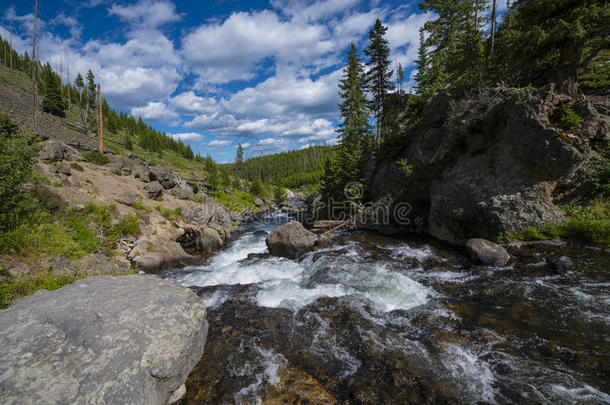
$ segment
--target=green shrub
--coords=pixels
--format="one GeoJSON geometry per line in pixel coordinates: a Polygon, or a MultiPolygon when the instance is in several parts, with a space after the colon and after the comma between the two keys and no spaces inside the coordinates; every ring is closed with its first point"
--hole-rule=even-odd
{"type": "Polygon", "coordinates": [[[570,109],[568,109],[563,115],[561,119],[560,120],[560,127],[564,129],[571,129],[581,123],[582,119],[574,110],[570,109]]]}
{"type": "Polygon", "coordinates": [[[140,225],[139,220],[137,216],[133,215],[134,216],[129,216],[122,218],[116,226],[116,231],[123,237],[130,235],[137,235],[141,233],[140,225]]]}
{"type": "Polygon", "coordinates": [[[108,164],[110,161],[108,157],[102,154],[97,151],[92,151],[88,152],[83,155],[87,162],[102,166],[108,164]]]}
{"type": "Polygon", "coordinates": [[[179,206],[176,210],[172,210],[164,207],[158,204],[155,208],[161,215],[167,219],[176,219],[176,220],[180,219],[181,212],[181,208],[179,206]]]}
{"type": "Polygon", "coordinates": [[[18,299],[31,294],[39,290],[43,289],[51,291],[56,290],[79,279],[84,278],[84,276],[56,276],[52,274],[41,274],[31,278],[13,279],[6,281],[0,282],[0,310],[5,308],[18,299]]]}
{"type": "Polygon", "coordinates": [[[36,180],[33,167],[39,148],[37,140],[32,136],[21,132],[16,124],[9,120],[7,114],[3,113],[0,116],[0,232],[6,231],[16,226],[18,218],[31,208],[33,202],[29,194],[25,192],[26,186],[36,180]]]}
{"type": "Polygon", "coordinates": [[[548,228],[547,232],[554,236],[558,236],[569,239],[574,239],[597,245],[610,246],[610,221],[608,220],[584,219],[570,218],[565,222],[557,225],[553,225],[548,228]]]}
{"type": "Polygon", "coordinates": [[[72,169],[79,171],[84,171],[83,167],[79,164],[75,162],[72,162],[70,166],[71,166],[72,169]]]}
{"type": "Polygon", "coordinates": [[[249,191],[253,194],[260,197],[263,197],[266,193],[264,185],[260,177],[256,179],[251,183],[249,191]]]}
{"type": "Polygon", "coordinates": [[[274,199],[278,205],[282,205],[286,201],[287,197],[286,189],[282,187],[277,186],[273,186],[273,193],[274,199]]]}
{"type": "Polygon", "coordinates": [[[125,148],[128,150],[132,151],[133,149],[133,143],[130,137],[126,135],[125,138],[125,148]]]}

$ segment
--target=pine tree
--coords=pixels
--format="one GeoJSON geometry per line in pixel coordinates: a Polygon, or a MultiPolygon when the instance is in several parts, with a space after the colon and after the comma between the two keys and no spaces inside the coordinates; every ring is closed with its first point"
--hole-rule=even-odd
{"type": "Polygon", "coordinates": [[[339,144],[335,161],[326,163],[324,178],[323,194],[326,198],[343,199],[341,184],[355,182],[364,183],[365,164],[370,154],[370,135],[371,129],[368,123],[369,115],[367,108],[367,101],[364,94],[366,86],[366,79],[361,59],[358,55],[356,47],[352,43],[342,78],[339,83],[339,92],[342,102],[339,106],[341,117],[338,131],[339,137],[339,144]]]}
{"type": "Polygon", "coordinates": [[[243,148],[240,142],[237,147],[235,162],[235,168],[238,173],[241,173],[243,164],[243,148]]]}
{"type": "MultiPolygon", "coordinates": [[[[390,54],[389,44],[385,36],[388,28],[378,19],[369,34],[369,39],[367,47],[364,52],[369,59],[367,63],[368,70],[366,77],[369,90],[372,96],[370,107],[374,114],[376,119],[376,142],[378,147],[381,140],[381,127],[384,120],[384,103],[387,95],[392,89],[392,79],[393,73],[390,69],[391,62],[389,58],[390,54]]],[[[385,133],[387,134],[387,127],[385,133]]]]}
{"type": "Polygon", "coordinates": [[[418,58],[415,62],[418,67],[415,77],[415,81],[417,85],[416,91],[418,95],[426,99],[433,94],[436,90],[433,84],[437,81],[432,75],[425,39],[424,29],[423,26],[420,30],[420,40],[418,50],[418,58]]]}
{"type": "Polygon", "coordinates": [[[75,85],[77,88],[79,92],[79,101],[82,105],[82,92],[85,85],[82,75],[79,72],[75,80],[75,85]]]}
{"type": "Polygon", "coordinates": [[[588,1],[566,0],[549,2],[544,0],[523,1],[513,2],[507,16],[499,28],[495,41],[496,54],[494,60],[495,64],[489,73],[494,74],[495,80],[509,81],[519,86],[531,84],[536,85],[544,85],[551,81],[566,89],[579,78],[579,74],[593,61],[601,56],[610,46],[610,36],[607,31],[610,21],[610,3],[605,0],[592,0],[588,1]]]}
{"type": "Polygon", "coordinates": [[[43,90],[43,99],[42,106],[44,111],[60,116],[65,116],[65,112],[66,104],[62,97],[61,90],[62,90],[61,79],[52,69],[49,63],[46,63],[43,68],[42,73],[42,80],[44,85],[43,90]]]}

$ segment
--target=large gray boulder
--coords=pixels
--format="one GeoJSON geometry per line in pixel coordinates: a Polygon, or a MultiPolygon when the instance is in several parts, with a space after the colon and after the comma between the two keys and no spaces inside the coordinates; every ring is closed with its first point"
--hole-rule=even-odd
{"type": "Polygon", "coordinates": [[[61,142],[57,140],[52,139],[44,142],[40,151],[39,156],[42,160],[54,162],[58,162],[64,159],[64,155],[66,151],[66,145],[61,142]]]}
{"type": "Polygon", "coordinates": [[[149,177],[151,181],[157,181],[166,189],[172,188],[176,185],[176,181],[173,174],[172,170],[168,167],[164,165],[157,165],[159,166],[154,166],[150,168],[150,172],[149,177]]]}
{"type": "Polygon", "coordinates": [[[148,275],[133,275],[119,277],[103,276],[86,278],[52,292],[43,290],[23,299],[0,313],[0,404],[166,404],[174,392],[181,391],[186,378],[202,356],[208,328],[205,308],[200,299],[191,291],[172,282],[148,275]]]}
{"type": "Polygon", "coordinates": [[[295,259],[312,249],[318,238],[314,233],[306,230],[300,222],[292,221],[281,226],[271,233],[265,240],[271,255],[283,257],[291,259],[295,259]]]}
{"type": "Polygon", "coordinates": [[[479,238],[474,238],[467,241],[466,248],[470,254],[473,260],[478,261],[486,265],[503,266],[510,260],[510,256],[506,250],[501,246],[487,240],[479,238]]]}

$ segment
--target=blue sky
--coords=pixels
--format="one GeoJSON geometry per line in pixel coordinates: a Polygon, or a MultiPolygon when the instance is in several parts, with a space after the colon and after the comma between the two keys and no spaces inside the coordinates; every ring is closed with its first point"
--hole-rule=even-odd
{"type": "MultiPolygon", "coordinates": [[[[59,69],[61,64],[65,81],[69,66],[72,81],[77,72],[93,71],[111,107],[139,116],[156,127],[192,145],[194,151],[223,162],[234,159],[236,144],[243,143],[246,156],[301,148],[314,144],[334,144],[336,137],[335,128],[338,111],[337,83],[340,77],[347,49],[352,41],[362,50],[368,37],[368,32],[378,17],[387,25],[393,61],[403,63],[409,82],[413,72],[413,62],[416,58],[420,27],[431,17],[418,10],[417,1],[343,0],[302,1],[298,0],[245,1],[241,0],[155,0],[123,1],[94,0],[39,0],[39,31],[40,57],[59,69]]],[[[7,39],[11,37],[17,50],[31,52],[31,40],[34,0],[2,0],[0,35],[7,39]]]]}

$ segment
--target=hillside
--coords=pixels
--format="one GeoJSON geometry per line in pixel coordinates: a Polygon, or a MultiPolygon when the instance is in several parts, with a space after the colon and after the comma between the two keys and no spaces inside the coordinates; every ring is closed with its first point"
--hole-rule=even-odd
{"type": "MultiPolygon", "coordinates": [[[[98,138],[97,131],[90,129],[85,135],[82,130],[81,115],[84,108],[73,102],[71,111],[66,111],[65,118],[42,112],[42,99],[38,93],[37,105],[38,117],[37,126],[33,124],[32,87],[31,76],[27,73],[16,69],[12,70],[0,64],[0,112],[6,112],[10,118],[19,123],[22,128],[40,135],[46,139],[50,138],[60,140],[65,143],[83,150],[96,150],[98,146],[98,138]]],[[[105,152],[116,154],[130,152],[153,165],[164,164],[186,177],[204,179],[206,175],[203,160],[187,159],[181,154],[169,148],[164,148],[161,154],[141,147],[141,140],[132,128],[120,127],[113,131],[107,122],[112,119],[105,110],[105,128],[104,132],[105,152]],[[126,137],[132,141],[133,149],[128,151],[125,144],[126,137]]]]}
{"type": "Polygon", "coordinates": [[[244,161],[242,166],[239,171],[247,180],[252,181],[260,177],[263,182],[278,185],[289,188],[297,188],[306,185],[314,185],[318,184],[323,174],[325,162],[334,157],[335,149],[329,146],[314,146],[303,149],[250,158],[244,161]]]}

